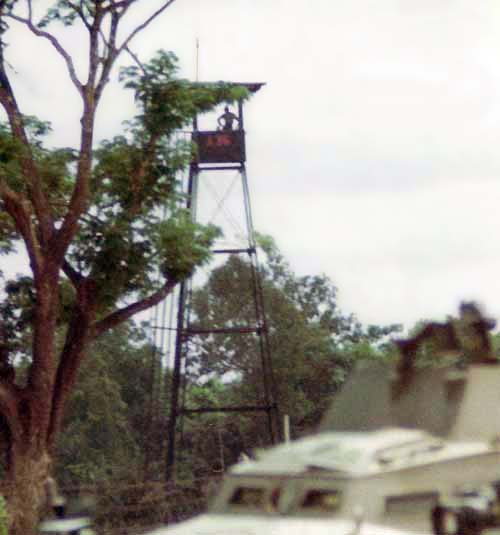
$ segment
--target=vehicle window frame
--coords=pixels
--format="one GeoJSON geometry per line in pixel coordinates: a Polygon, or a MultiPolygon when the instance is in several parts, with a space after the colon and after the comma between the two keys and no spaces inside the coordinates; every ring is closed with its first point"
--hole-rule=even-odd
{"type": "Polygon", "coordinates": [[[280,514],[280,504],[285,478],[253,477],[232,476],[227,478],[224,482],[217,498],[211,507],[211,511],[216,513],[243,514],[276,515],[280,514]],[[240,488],[259,489],[263,489],[262,506],[253,506],[231,503],[231,499],[240,488]],[[272,502],[272,493],[279,489],[279,495],[275,505],[272,502]],[[265,507],[269,504],[269,508],[265,507]]]}
{"type": "Polygon", "coordinates": [[[324,479],[313,477],[302,479],[294,479],[294,498],[287,506],[287,513],[293,516],[312,517],[322,516],[323,517],[333,517],[341,514],[345,501],[347,486],[346,481],[340,478],[330,479],[324,479]],[[339,494],[339,504],[335,511],[322,510],[316,507],[312,508],[303,507],[302,505],[306,497],[312,491],[326,492],[330,491],[339,494]]]}

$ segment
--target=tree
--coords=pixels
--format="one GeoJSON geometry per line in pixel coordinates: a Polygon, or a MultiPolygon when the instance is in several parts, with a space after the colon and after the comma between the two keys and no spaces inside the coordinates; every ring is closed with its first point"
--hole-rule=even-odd
{"type": "MultiPolygon", "coordinates": [[[[299,277],[295,275],[271,238],[259,235],[258,241],[265,256],[261,273],[263,294],[266,310],[270,349],[276,381],[278,403],[282,412],[290,415],[295,433],[301,434],[313,429],[330,403],[332,396],[345,379],[355,361],[360,358],[379,357],[383,354],[381,346],[390,334],[399,330],[399,325],[363,327],[354,316],[340,311],[337,302],[337,290],[328,277],[323,275],[299,277]]],[[[234,404],[240,404],[244,401],[251,404],[262,398],[262,375],[259,357],[259,347],[255,336],[229,334],[225,331],[199,336],[191,340],[189,348],[192,381],[203,381],[212,375],[223,377],[225,382],[232,387],[234,404]]],[[[220,329],[230,326],[247,326],[256,320],[252,290],[252,273],[250,263],[240,256],[231,254],[226,263],[214,270],[203,287],[192,293],[192,327],[194,331],[220,329]]],[[[256,417],[246,422],[251,426],[254,439],[245,441],[261,446],[259,431],[255,426],[256,417]]]]}
{"type": "Polygon", "coordinates": [[[161,301],[177,283],[206,261],[217,229],[193,224],[187,214],[178,208],[176,174],[191,160],[191,145],[174,140],[174,132],[187,124],[200,111],[207,111],[219,102],[246,96],[244,91],[223,86],[205,87],[176,79],[176,56],[161,51],[148,64],[140,64],[130,49],[131,41],[174,2],[164,0],[156,3],[156,9],[125,36],[127,17],[135,5],[152,6],[151,0],[53,0],[46,11],[38,14],[32,0],[5,0],[0,3],[0,102],[8,121],[0,126],[0,252],[12,255],[22,243],[29,259],[29,271],[20,279],[5,283],[4,315],[0,325],[0,409],[3,437],[7,445],[6,488],[13,529],[26,534],[33,530],[43,498],[43,481],[50,472],[56,439],[63,423],[64,411],[89,344],[119,324],[161,301]],[[80,147],[49,148],[44,141],[51,124],[23,114],[12,84],[8,42],[12,24],[48,42],[61,60],[81,102],[80,147]],[[100,101],[119,57],[128,52],[137,62],[120,73],[124,86],[134,91],[139,114],[128,123],[126,132],[95,147],[95,123],[100,101]],[[87,37],[87,71],[80,77],[73,59],[57,37],[61,25],[71,30],[80,25],[87,37]],[[20,337],[30,337],[30,349],[23,353],[26,360],[25,373],[16,379],[13,365],[20,337]],[[158,215],[167,207],[167,219],[158,215]]]}

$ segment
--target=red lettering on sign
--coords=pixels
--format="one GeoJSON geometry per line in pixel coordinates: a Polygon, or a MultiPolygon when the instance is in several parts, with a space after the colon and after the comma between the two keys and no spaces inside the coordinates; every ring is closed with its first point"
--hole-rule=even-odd
{"type": "Polygon", "coordinates": [[[230,146],[232,143],[231,137],[227,135],[223,134],[219,134],[218,136],[217,134],[217,146],[230,146]]]}

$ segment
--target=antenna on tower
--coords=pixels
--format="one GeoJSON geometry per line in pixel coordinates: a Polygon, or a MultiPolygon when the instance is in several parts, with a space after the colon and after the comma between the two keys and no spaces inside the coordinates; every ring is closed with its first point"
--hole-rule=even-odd
{"type": "Polygon", "coordinates": [[[196,41],[196,54],[195,81],[198,82],[199,80],[199,39],[197,36],[196,41]]]}
{"type": "Polygon", "coordinates": [[[200,0],[197,0],[196,4],[195,19],[195,37],[196,35],[195,44],[196,51],[195,56],[195,81],[199,83],[199,61],[200,39],[201,17],[200,0]]]}

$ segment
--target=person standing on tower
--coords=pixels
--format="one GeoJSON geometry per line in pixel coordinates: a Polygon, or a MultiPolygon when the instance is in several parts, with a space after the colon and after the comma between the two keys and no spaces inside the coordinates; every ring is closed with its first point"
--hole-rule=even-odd
{"type": "Polygon", "coordinates": [[[218,124],[221,129],[225,131],[229,131],[233,130],[233,124],[236,120],[239,124],[239,118],[233,113],[229,109],[227,105],[224,109],[224,113],[218,118],[218,124]]]}

